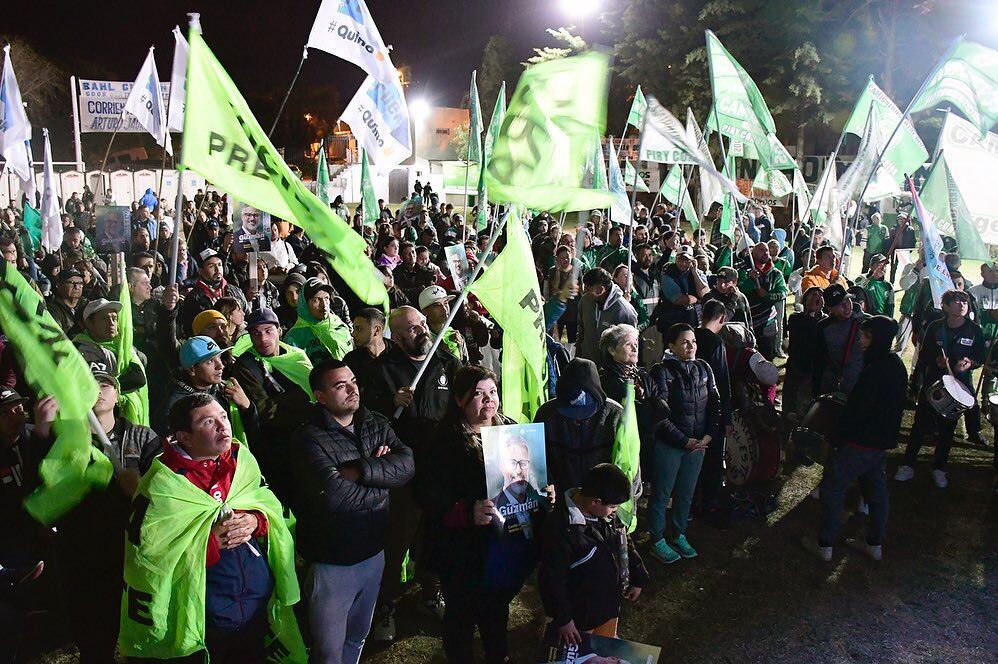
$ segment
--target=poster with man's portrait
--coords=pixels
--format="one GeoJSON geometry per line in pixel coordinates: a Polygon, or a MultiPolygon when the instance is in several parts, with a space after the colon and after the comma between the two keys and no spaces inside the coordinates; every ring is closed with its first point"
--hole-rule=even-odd
{"type": "Polygon", "coordinates": [[[548,498],[544,490],[547,485],[545,440],[543,423],[532,424],[483,427],[481,432],[486,475],[487,493],[494,506],[495,512],[494,522],[500,525],[507,534],[522,533],[529,538],[533,536],[531,521],[533,514],[547,506],[548,498]]]}
{"type": "Polygon", "coordinates": [[[271,218],[270,214],[250,205],[236,200],[229,194],[229,207],[233,232],[233,247],[236,252],[265,251],[271,251],[271,218]]]}
{"type": "Polygon", "coordinates": [[[581,632],[582,642],[578,644],[557,644],[557,632],[550,629],[544,641],[552,641],[547,647],[545,657],[541,660],[545,664],[657,664],[662,648],[616,638],[605,637],[585,632],[581,632]]]}
{"type": "Polygon", "coordinates": [[[448,246],[444,250],[449,271],[454,281],[454,288],[458,290],[462,290],[470,277],[471,272],[467,256],[467,251],[463,244],[448,246]]]}
{"type": "Polygon", "coordinates": [[[96,224],[96,245],[95,250],[99,253],[115,253],[128,251],[130,242],[130,233],[129,228],[130,210],[129,206],[96,206],[95,210],[96,224]]]}

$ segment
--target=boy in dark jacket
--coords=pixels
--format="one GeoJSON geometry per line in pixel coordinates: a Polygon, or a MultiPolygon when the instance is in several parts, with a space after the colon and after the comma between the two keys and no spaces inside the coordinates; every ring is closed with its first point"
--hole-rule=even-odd
{"type": "Polygon", "coordinates": [[[586,474],[580,487],[570,489],[562,495],[545,523],[541,539],[541,556],[538,582],[545,613],[553,619],[549,629],[550,641],[554,641],[552,632],[557,631],[559,643],[577,644],[582,641],[580,632],[586,631],[615,639],[622,596],[634,602],[649,581],[649,576],[624,527],[615,514],[617,507],[631,498],[631,483],[621,470],[612,464],[598,464],[586,474]]]}

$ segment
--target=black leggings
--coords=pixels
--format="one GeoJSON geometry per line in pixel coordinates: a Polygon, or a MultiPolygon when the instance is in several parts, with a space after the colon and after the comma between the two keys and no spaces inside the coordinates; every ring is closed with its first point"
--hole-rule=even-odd
{"type": "Polygon", "coordinates": [[[441,576],[441,587],[445,601],[445,609],[442,632],[443,647],[448,663],[461,664],[474,661],[473,646],[476,626],[482,639],[486,664],[497,664],[505,661],[508,653],[507,635],[510,603],[519,591],[521,587],[489,587],[480,579],[469,579],[469,574],[459,572],[441,576]]]}

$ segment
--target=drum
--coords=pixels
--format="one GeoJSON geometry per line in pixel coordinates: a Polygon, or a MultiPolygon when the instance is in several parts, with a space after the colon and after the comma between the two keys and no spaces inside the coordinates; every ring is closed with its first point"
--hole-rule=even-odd
{"type": "Polygon", "coordinates": [[[956,419],[964,412],[973,408],[975,401],[973,394],[961,383],[951,375],[944,375],[941,379],[927,388],[926,395],[930,404],[941,416],[951,419],[956,419]]]}
{"type": "Polygon", "coordinates": [[[840,425],[846,404],[846,396],[841,393],[830,393],[816,397],[811,404],[798,427],[793,430],[792,437],[794,446],[806,465],[826,458],[828,449],[832,443],[840,425]]]}
{"type": "Polygon", "coordinates": [[[998,428],[998,393],[989,395],[989,404],[988,417],[992,424],[992,426],[998,428]]]}
{"type": "Polygon", "coordinates": [[[725,439],[725,463],[728,482],[733,485],[739,486],[770,481],[778,475],[784,459],[779,433],[779,418],[774,408],[768,405],[754,408],[746,412],[738,411],[733,413],[733,434],[725,439]]]}

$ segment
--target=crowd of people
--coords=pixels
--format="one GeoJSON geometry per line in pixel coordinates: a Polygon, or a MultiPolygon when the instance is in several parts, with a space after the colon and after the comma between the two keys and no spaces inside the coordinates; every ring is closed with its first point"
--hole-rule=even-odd
{"type": "MultiPolygon", "coordinates": [[[[961,273],[959,253],[949,246],[944,261],[955,284],[936,309],[923,262],[898,259],[915,245],[904,213],[890,232],[876,212],[863,227],[862,275],[852,282],[821,227],[777,225],[772,209],[753,202],[739,215],[731,238],[720,234],[716,209],[692,230],[673,205],[637,206],[631,227],[612,223],[599,211],[584,211],[571,229],[545,211],[528,218],[535,272],[543,298],[548,357],[547,398],[534,417],[545,429],[548,505],[515,532],[496,527],[496,506],[487,494],[481,429],[513,422],[500,408],[502,329],[473,295],[450,317],[464,278],[443,249],[463,245],[468,266],[491,262],[505,245],[503,234],[488,251],[491,225],[480,233],[427,186],[415,186],[422,207],[394,213],[382,200],[378,224],[365,226],[359,213],[349,217],[388,288],[386,309],[361,302],[300,228],[274,218],[267,252],[239,239],[226,196],[200,190],[177,211],[151,191],[132,206],[130,245],[111,255],[97,251],[95,195],[88,190],[65,201],[63,246],[50,254],[33,246],[15,205],[1,211],[2,254],[45,299],[46,308],[89,365],[99,387],[94,442],[115,464],[114,478],[47,528],[28,516],[22,502],[37,486],[60,404],[27,385],[12,343],[0,337],[0,582],[0,649],[13,661],[28,613],[38,608],[39,587],[59,587],[57,595],[82,662],[159,661],[263,662],[300,641],[316,662],[358,662],[366,640],[389,642],[396,638],[396,605],[408,581],[418,588],[418,606],[439,623],[444,653],[451,663],[473,662],[476,629],[488,663],[508,661],[509,606],[526,583],[536,583],[548,621],[545,642],[579,643],[584,632],[617,637],[622,602],[635,602],[654,575],[640,555],[670,565],[699,555],[689,534],[691,519],[727,531],[734,511],[726,479],[725,445],[746,422],[776,432],[791,464],[821,462],[821,522],[804,546],[827,562],[838,542],[847,489],[858,480],[870,523],[866,539],[848,543],[880,560],[888,515],[888,451],[898,445],[903,411],[914,408],[914,426],[894,480],[911,480],[925,439],[935,440],[932,480],[942,490],[958,418],[939,414],[931,388],[948,375],[976,394],[972,373],[983,368],[981,405],[995,390],[998,330],[998,262],[984,263],[977,286],[961,273]],[[611,462],[629,385],[633,384],[641,447],[641,473],[632,479],[611,462]],[[839,408],[823,441],[794,436],[823,398],[839,408]],[[634,540],[615,512],[620,505],[645,497],[634,540]],[[130,306],[133,349],[116,354],[123,306],[130,306]],[[899,356],[912,342],[918,349],[910,375],[899,356]],[[172,259],[177,265],[175,284],[166,277],[172,259]]],[[[963,411],[969,441],[983,444],[980,405],[963,411]]],[[[350,213],[339,197],[331,206],[346,219],[350,213]]]]}

